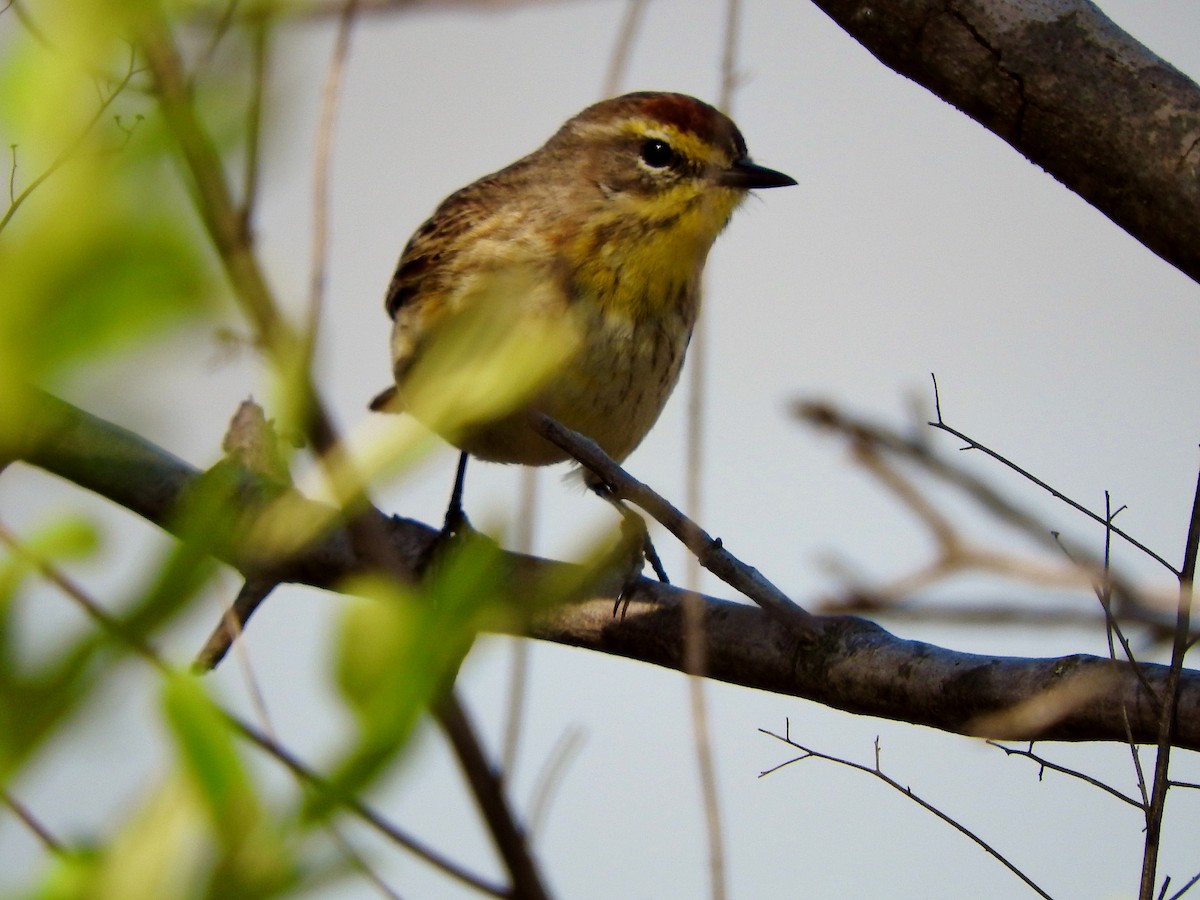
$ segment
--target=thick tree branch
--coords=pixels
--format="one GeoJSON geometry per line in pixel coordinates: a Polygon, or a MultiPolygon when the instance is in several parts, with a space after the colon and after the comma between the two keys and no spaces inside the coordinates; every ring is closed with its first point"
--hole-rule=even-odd
{"type": "Polygon", "coordinates": [[[924,86],[985,126],[1086,200],[1162,258],[1200,282],[1200,92],[1195,83],[1119,29],[1089,0],[1051,0],[1037,3],[1004,0],[812,0],[885,65],[924,86]]]}
{"type": "MultiPolygon", "coordinates": [[[[704,596],[710,678],[807,699],[843,710],[926,725],[947,731],[1016,740],[1126,741],[1125,715],[1135,741],[1153,743],[1157,739],[1159,698],[1165,696],[1166,666],[1142,665],[1140,680],[1130,665],[1081,654],[1057,659],[1026,659],[967,654],[899,638],[868,621],[849,616],[825,617],[816,642],[798,640],[793,631],[755,607],[704,596]]],[[[5,454],[49,471],[106,497],[172,533],[180,532],[178,511],[209,476],[129,432],[40,393],[19,445],[4,448],[5,454]]],[[[626,618],[611,616],[618,579],[539,618],[526,632],[532,637],[597,650],[676,669],[683,669],[682,613],[685,591],[643,580],[637,584],[626,618]]],[[[244,540],[217,542],[206,548],[245,575],[335,589],[342,579],[364,568],[343,531],[335,524],[309,546],[286,559],[273,558],[244,540]]],[[[414,577],[437,532],[413,520],[394,518],[385,522],[403,578],[414,577]]],[[[1200,750],[1200,674],[1186,670],[1181,676],[1175,746],[1200,750]]],[[[248,473],[240,473],[236,498],[243,520],[261,515],[279,495],[278,488],[248,473]]],[[[568,564],[511,554],[510,559],[517,586],[536,583],[568,564]]],[[[305,517],[330,524],[338,521],[323,504],[289,497],[298,529],[305,517]]]]}

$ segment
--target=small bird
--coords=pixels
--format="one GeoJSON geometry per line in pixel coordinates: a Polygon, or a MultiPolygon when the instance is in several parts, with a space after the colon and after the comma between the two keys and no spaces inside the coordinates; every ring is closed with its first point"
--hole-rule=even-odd
{"type": "MultiPolygon", "coordinates": [[[[752,163],[740,131],[726,115],[698,99],[677,93],[637,92],[598,102],[571,118],[540,149],[450,195],[408,241],[386,294],[386,310],[394,321],[391,347],[395,385],[374,398],[371,409],[410,412],[463,451],[453,507],[459,499],[467,454],[489,461],[540,466],[565,460],[565,453],[529,427],[525,412],[533,408],[594,440],[616,462],[624,461],[654,425],[677,381],[700,306],[702,268],[713,243],[749,190],[797,184],[790,176],[752,163]],[[443,415],[417,395],[417,385],[449,381],[457,359],[471,361],[506,335],[530,335],[534,356],[553,360],[534,375],[528,388],[476,422],[443,415]],[[436,346],[456,340],[465,348],[438,363],[436,346]],[[475,316],[491,324],[473,331],[462,325],[475,316]]],[[[484,393],[503,393],[489,382],[484,393]]],[[[584,473],[590,487],[603,489],[584,473]]]]}

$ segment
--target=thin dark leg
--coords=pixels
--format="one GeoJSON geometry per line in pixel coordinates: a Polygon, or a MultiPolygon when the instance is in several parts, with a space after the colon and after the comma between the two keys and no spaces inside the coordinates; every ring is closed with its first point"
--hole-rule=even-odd
{"type": "Polygon", "coordinates": [[[656,576],[661,583],[670,584],[669,578],[653,544],[647,531],[645,535],[644,553],[647,561],[650,565],[656,576]]]}
{"type": "Polygon", "coordinates": [[[454,484],[445,516],[442,532],[445,537],[459,533],[467,520],[462,507],[462,501],[468,456],[467,452],[462,452],[459,457],[454,484]]]}
{"type": "Polygon", "coordinates": [[[633,589],[640,575],[641,569],[648,561],[661,583],[670,583],[665,570],[651,540],[645,523],[641,516],[619,502],[613,502],[622,517],[622,530],[626,535],[630,547],[636,549],[636,567],[629,572],[629,578],[614,602],[613,615],[623,618],[630,602],[633,589]]]}
{"type": "Polygon", "coordinates": [[[614,603],[613,614],[615,618],[618,614],[623,618],[630,602],[633,589],[645,563],[649,563],[659,581],[663,583],[670,583],[660,558],[652,542],[644,519],[620,500],[614,497],[611,487],[598,479],[589,479],[585,473],[585,483],[594,493],[614,506],[622,518],[622,531],[626,534],[625,542],[632,548],[636,548],[637,558],[636,566],[630,570],[627,584],[623,587],[614,603]]]}

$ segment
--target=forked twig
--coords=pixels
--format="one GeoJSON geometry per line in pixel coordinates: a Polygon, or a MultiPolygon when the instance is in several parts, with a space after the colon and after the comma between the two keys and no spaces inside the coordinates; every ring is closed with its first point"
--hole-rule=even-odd
{"type": "Polygon", "coordinates": [[[976,844],[1010,871],[1041,897],[1051,900],[1050,896],[1014,864],[978,835],[965,826],[883,772],[880,763],[881,753],[879,739],[875,738],[875,763],[873,767],[842,758],[819,752],[798,743],[790,738],[790,720],[785,720],[785,733],[781,735],[760,727],[759,732],[778,740],[799,751],[801,755],[760,773],[760,778],[772,774],[785,766],[811,758],[827,761],[873,776],[955,829],[976,844]]]}
{"type": "MultiPolygon", "coordinates": [[[[111,105],[137,75],[144,71],[135,66],[134,52],[131,47],[127,69],[123,77],[101,101],[95,112],[68,146],[59,153],[43,172],[36,176],[16,197],[12,198],[8,208],[0,218],[0,232],[6,227],[20,207],[36,189],[64,165],[79,149],[88,135],[100,120],[111,105]]],[[[10,172],[10,199],[14,188],[15,166],[15,144],[13,150],[13,166],[10,172]]]]}
{"type": "MultiPolygon", "coordinates": [[[[1011,747],[997,741],[989,739],[984,742],[1001,750],[1008,756],[1024,757],[1034,762],[1043,770],[1048,769],[1083,781],[1140,810],[1145,811],[1146,805],[1136,799],[1125,794],[1102,781],[1077,770],[1055,763],[1033,752],[1033,743],[1026,749],[1011,747]]],[[[1043,775],[1039,771],[1039,781],[1043,775]]]]}
{"type": "Polygon", "coordinates": [[[963,449],[979,451],[1047,492],[1054,497],[1105,528],[1161,565],[1177,577],[1180,573],[1178,569],[1155,551],[1114,525],[1104,517],[1071,498],[1003,455],[947,424],[942,415],[936,376],[930,374],[933,381],[936,419],[927,423],[932,427],[950,434],[966,444],[963,449]]]}

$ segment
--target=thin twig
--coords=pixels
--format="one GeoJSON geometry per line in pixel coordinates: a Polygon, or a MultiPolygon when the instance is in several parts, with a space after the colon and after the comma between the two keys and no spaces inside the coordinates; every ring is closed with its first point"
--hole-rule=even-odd
{"type": "MultiPolygon", "coordinates": [[[[990,739],[984,742],[1001,750],[1007,755],[1013,755],[1026,758],[1036,763],[1042,769],[1048,769],[1083,781],[1140,810],[1145,810],[1145,805],[1136,799],[1125,794],[1113,787],[1087,774],[1053,762],[1032,752],[1032,741],[1028,749],[1015,748],[990,739]]],[[[1039,772],[1039,781],[1042,776],[1039,772]]]]}
{"type": "Polygon", "coordinates": [[[252,233],[251,227],[257,203],[261,164],[260,158],[264,101],[269,62],[268,57],[270,25],[265,17],[253,25],[251,57],[251,94],[246,113],[246,142],[243,172],[242,199],[240,213],[246,233],[252,233]]]}
{"type": "Polygon", "coordinates": [[[54,836],[44,824],[22,803],[3,787],[0,787],[0,802],[10,810],[38,840],[46,850],[56,855],[61,855],[67,852],[66,846],[54,836]]]}
{"type": "Polygon", "coordinates": [[[1163,566],[1175,576],[1179,576],[1179,571],[1162,556],[1114,525],[1103,517],[1071,498],[1006,457],[949,425],[944,420],[942,415],[936,377],[932,375],[934,392],[936,419],[928,423],[931,427],[948,433],[962,441],[967,445],[964,449],[979,451],[1013,471],[1085,516],[1111,530],[1111,532],[1163,566]]]}
{"type": "Polygon", "coordinates": [[[225,612],[220,621],[193,663],[193,668],[200,673],[214,669],[222,660],[262,601],[269,595],[276,585],[274,581],[248,578],[244,583],[233,603],[225,612]]]}
{"type": "Polygon", "coordinates": [[[741,0],[726,0],[726,15],[723,36],[723,47],[721,69],[721,85],[718,100],[719,108],[731,116],[733,97],[740,81],[737,63],[737,50],[741,19],[741,0]]]}
{"type": "Polygon", "coordinates": [[[627,0],[626,9],[610,56],[608,69],[603,84],[602,92],[604,97],[611,97],[618,93],[628,66],[634,42],[648,4],[648,0],[627,0]]]}
{"type": "MultiPolygon", "coordinates": [[[[708,849],[710,893],[713,900],[723,900],[728,892],[720,801],[704,677],[709,669],[705,624],[706,608],[699,593],[701,573],[698,556],[691,554],[686,562],[685,583],[689,590],[683,601],[684,670],[689,675],[688,690],[697,772],[703,803],[708,849]]],[[[690,344],[684,497],[688,514],[694,522],[704,519],[703,492],[705,465],[705,441],[710,339],[707,319],[702,317],[696,322],[690,344]]],[[[737,0],[727,0],[721,68],[720,108],[728,115],[732,114],[740,4],[737,0]]]]}
{"type": "Polygon", "coordinates": [[[525,829],[520,828],[505,796],[501,778],[488,761],[476,732],[454,690],[450,689],[433,707],[433,714],[453,748],[499,853],[512,880],[512,896],[530,900],[544,900],[548,895],[528,846],[525,829]]]}
{"type": "MultiPolygon", "coordinates": [[[[0,219],[0,232],[6,227],[18,209],[35,190],[67,162],[79,149],[89,134],[119,95],[142,70],[135,67],[134,53],[131,47],[127,69],[123,77],[100,103],[97,110],[67,147],[59,153],[46,169],[32,180],[21,193],[12,199],[8,208],[0,219]]],[[[14,188],[12,179],[15,175],[15,144],[13,150],[13,168],[10,174],[10,199],[14,188]]]]}
{"type": "Polygon", "coordinates": [[[1166,900],[1178,900],[1195,885],[1200,881],[1200,873],[1197,873],[1178,891],[1171,895],[1171,897],[1166,900]]]}
{"type": "Polygon", "coordinates": [[[1161,707],[1156,760],[1146,824],[1140,896],[1144,900],[1148,900],[1153,894],[1161,837],[1161,829],[1169,783],[1169,769],[1172,737],[1175,729],[1184,657],[1187,651],[1194,580],[1200,547],[1200,473],[1198,473],[1183,561],[1179,574],[1179,598],[1177,624],[1174,638],[1165,694],[1161,707]]]}
{"type": "Polygon", "coordinates": [[[22,541],[4,524],[0,522],[0,541],[25,560],[44,578],[83,609],[85,613],[142,658],[165,673],[168,668],[152,645],[103,608],[85,590],[53,563],[37,554],[22,541]]]}
{"type": "Polygon", "coordinates": [[[537,432],[567,453],[610,487],[615,498],[633,502],[660,523],[696,555],[702,565],[723,581],[755,602],[801,640],[814,641],[823,631],[822,621],[795,603],[754,568],[743,563],[725,549],[720,539],[715,539],[648,486],[634,478],[604,453],[596,443],[541,413],[532,412],[529,420],[537,432]]]}
{"type": "MultiPolygon", "coordinates": [[[[528,642],[520,637],[511,641],[512,655],[501,757],[501,767],[509,783],[513,781],[524,717],[524,709],[528,693],[528,678],[530,651],[528,642]]],[[[515,542],[517,551],[530,555],[534,554],[538,503],[538,471],[535,467],[527,466],[521,470],[519,509],[515,542]]]]}
{"type": "MultiPolygon", "coordinates": [[[[1112,605],[1112,586],[1114,581],[1110,561],[1110,545],[1106,542],[1103,573],[1107,576],[1093,585],[1093,590],[1105,615],[1106,629],[1108,636],[1109,658],[1116,661],[1115,650],[1111,643],[1113,634],[1120,643],[1128,662],[1133,664],[1134,669],[1150,697],[1156,697],[1156,692],[1137,665],[1137,660],[1130,643],[1119,628],[1111,627],[1107,624],[1110,620],[1115,624],[1115,616],[1111,613],[1112,605]]],[[[1076,560],[1072,550],[1063,543],[1059,532],[1052,532],[1052,537],[1063,553],[1070,561],[1083,568],[1084,564],[1076,560]]],[[[1141,620],[1153,628],[1158,628],[1161,624],[1142,612],[1143,607],[1137,606],[1128,617],[1135,621],[1141,620]]]]}
{"type": "Polygon", "coordinates": [[[572,726],[562,733],[552,749],[542,767],[531,794],[529,821],[529,832],[534,835],[540,834],[554,795],[557,789],[563,782],[566,770],[577,755],[584,742],[583,730],[578,726],[572,726]]]}
{"type": "MultiPolygon", "coordinates": [[[[1045,524],[1038,516],[1019,506],[963,467],[950,462],[934,452],[927,442],[918,438],[904,438],[893,430],[869,421],[851,416],[826,403],[799,401],[792,407],[796,415],[814,426],[839,432],[854,442],[880,448],[913,462],[930,474],[958,489],[998,520],[1045,544],[1061,549],[1068,546],[1059,533],[1045,524]]],[[[1116,598],[1130,607],[1140,607],[1142,602],[1133,586],[1117,574],[1110,572],[1106,574],[1099,556],[1081,547],[1070,545],[1069,552],[1076,564],[1099,580],[1105,580],[1116,598]]]]}
{"type": "Polygon", "coordinates": [[[39,25],[37,25],[23,3],[16,0],[11,0],[6,9],[12,9],[18,20],[32,38],[44,47],[52,50],[57,49],[49,39],[39,25]]]}
{"type": "Polygon", "coordinates": [[[341,86],[349,53],[352,27],[358,7],[358,0],[346,0],[342,14],[339,19],[334,48],[330,60],[323,89],[317,133],[313,191],[314,214],[311,255],[310,287],[306,334],[307,357],[305,363],[309,367],[318,335],[327,277],[329,238],[329,192],[335,124],[341,86]]]}
{"type": "Polygon", "coordinates": [[[320,794],[335,798],[338,803],[392,842],[408,850],[449,876],[479,891],[497,897],[508,897],[512,896],[506,887],[488,881],[466,870],[436,850],[400,829],[371,807],[357,798],[337,791],[325,780],[302,762],[290,751],[263,732],[233,714],[226,712],[224,717],[237,732],[281,763],[298,778],[320,794]]]}
{"type": "MultiPolygon", "coordinates": [[[[958,831],[1007,868],[1039,896],[1051,900],[1050,896],[1018,868],[978,835],[913,792],[911,788],[902,785],[881,771],[879,761],[880,755],[879,738],[875,742],[876,761],[874,767],[865,765],[810,749],[792,740],[786,730],[783,736],[760,727],[760,732],[776,739],[800,751],[802,756],[789,760],[785,765],[808,758],[815,758],[838,764],[870,775],[878,779],[958,831]]],[[[760,773],[761,778],[779,769],[782,765],[760,773]]]]}
{"type": "MultiPolygon", "coordinates": [[[[1156,693],[1142,672],[1128,641],[1111,610],[1111,591],[1107,581],[1096,593],[1106,619],[1106,635],[1110,658],[1115,665],[1117,661],[1113,641],[1114,635],[1120,643],[1128,661],[1135,664],[1134,670],[1138,675],[1148,696],[1155,697],[1156,693]]],[[[1122,703],[1122,717],[1143,810],[1148,809],[1150,800],[1145,775],[1140,756],[1140,749],[1133,739],[1127,704],[1122,703]]],[[[1110,492],[1105,490],[1105,521],[1104,564],[1106,574],[1111,568],[1112,521],[1125,507],[1112,511],[1110,492]]]]}
{"type": "Polygon", "coordinates": [[[235,23],[236,16],[241,0],[226,0],[224,8],[217,16],[213,23],[209,39],[203,50],[196,57],[193,68],[192,86],[194,87],[197,74],[208,66],[215,55],[218,48],[235,23]]]}

